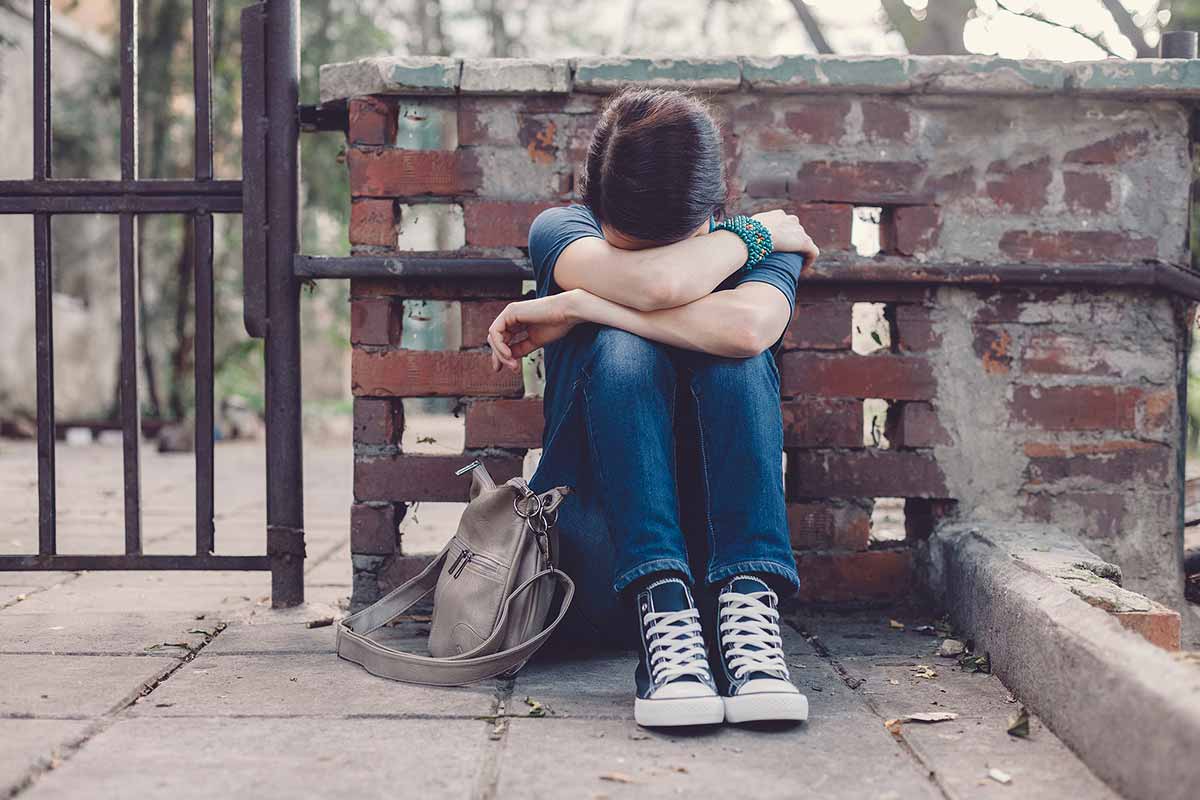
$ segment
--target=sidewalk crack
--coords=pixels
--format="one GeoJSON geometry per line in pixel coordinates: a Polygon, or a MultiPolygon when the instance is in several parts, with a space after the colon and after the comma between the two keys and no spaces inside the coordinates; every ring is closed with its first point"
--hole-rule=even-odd
{"type": "Polygon", "coordinates": [[[490,727],[487,735],[491,746],[485,747],[474,791],[471,796],[477,800],[492,800],[496,797],[500,773],[500,760],[507,746],[507,738],[511,716],[507,712],[507,707],[512,701],[516,678],[499,678],[497,683],[492,715],[486,721],[490,727]]]}

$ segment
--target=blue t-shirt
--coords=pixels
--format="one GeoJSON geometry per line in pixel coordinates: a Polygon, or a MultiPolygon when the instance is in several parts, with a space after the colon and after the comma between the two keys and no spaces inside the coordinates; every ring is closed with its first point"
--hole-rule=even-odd
{"type": "MultiPolygon", "coordinates": [[[[531,225],[529,233],[529,257],[534,271],[537,297],[542,297],[562,291],[553,277],[554,266],[561,252],[574,241],[586,237],[604,238],[599,222],[587,206],[573,204],[568,206],[551,208],[540,213],[531,225]]],[[[727,278],[717,287],[716,291],[731,289],[746,282],[763,282],[774,286],[782,292],[793,310],[795,306],[797,284],[803,264],[803,256],[795,253],[772,253],[752,268],[742,268],[727,278]]],[[[772,348],[777,348],[783,337],[772,348]]]]}

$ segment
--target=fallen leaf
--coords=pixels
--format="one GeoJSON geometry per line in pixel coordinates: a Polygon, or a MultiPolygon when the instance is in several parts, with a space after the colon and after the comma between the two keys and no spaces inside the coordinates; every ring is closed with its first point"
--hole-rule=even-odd
{"type": "Polygon", "coordinates": [[[495,721],[493,729],[489,733],[489,739],[493,741],[501,739],[507,728],[508,722],[508,717],[501,717],[495,721]]]}
{"type": "Polygon", "coordinates": [[[958,640],[949,638],[943,640],[937,651],[938,656],[946,658],[954,658],[962,655],[966,649],[964,643],[958,640]]]}
{"type": "Polygon", "coordinates": [[[631,776],[618,772],[610,772],[599,776],[600,780],[618,783],[628,784],[637,783],[631,776]]]}
{"type": "Polygon", "coordinates": [[[897,679],[891,678],[887,680],[890,685],[899,685],[900,683],[897,679]]]}
{"type": "Polygon", "coordinates": [[[648,740],[652,737],[646,734],[638,732],[636,732],[629,735],[629,739],[635,741],[641,741],[648,740]]]}
{"type": "Polygon", "coordinates": [[[528,715],[530,717],[542,717],[546,716],[546,710],[540,702],[528,696],[526,696],[524,701],[530,708],[528,715]]]}
{"type": "Polygon", "coordinates": [[[1011,783],[1012,779],[1010,775],[998,769],[993,768],[988,771],[988,777],[997,782],[1006,785],[1011,783]]]}
{"type": "Polygon", "coordinates": [[[888,622],[890,628],[897,630],[904,630],[905,628],[904,624],[894,619],[889,619],[888,622]]]}
{"type": "Polygon", "coordinates": [[[958,718],[958,714],[954,712],[918,712],[904,716],[900,718],[902,722],[915,722],[934,723],[954,720],[958,718]]]}
{"type": "Polygon", "coordinates": [[[961,669],[966,672],[977,673],[991,673],[990,656],[986,653],[978,656],[972,655],[964,655],[959,659],[958,664],[961,669]]]}
{"type": "Polygon", "coordinates": [[[902,730],[901,719],[889,719],[884,722],[884,726],[889,732],[895,736],[899,736],[902,730]]]}
{"type": "Polygon", "coordinates": [[[921,625],[912,629],[916,632],[931,636],[937,636],[937,630],[931,625],[921,625]]]}
{"type": "Polygon", "coordinates": [[[1030,723],[1027,709],[1022,705],[1016,714],[1010,716],[1007,729],[1007,733],[1012,736],[1022,738],[1028,737],[1030,732],[1030,723]]]}
{"type": "Polygon", "coordinates": [[[914,669],[914,675],[919,678],[932,679],[937,677],[936,671],[931,667],[927,665],[917,665],[914,669]]]}

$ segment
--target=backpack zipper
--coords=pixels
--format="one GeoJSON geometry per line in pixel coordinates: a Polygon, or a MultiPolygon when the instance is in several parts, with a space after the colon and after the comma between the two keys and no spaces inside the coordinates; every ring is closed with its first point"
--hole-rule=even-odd
{"type": "Polygon", "coordinates": [[[450,575],[457,580],[465,566],[474,558],[474,553],[468,548],[464,547],[456,558],[449,570],[450,575]]]}

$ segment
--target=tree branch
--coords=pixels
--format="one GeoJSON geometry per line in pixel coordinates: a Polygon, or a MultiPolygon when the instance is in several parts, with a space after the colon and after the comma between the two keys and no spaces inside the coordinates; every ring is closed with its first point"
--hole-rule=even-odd
{"type": "Polygon", "coordinates": [[[804,0],[790,0],[800,21],[818,53],[825,54],[833,54],[834,50],[825,37],[822,26],[804,0]]]}
{"type": "Polygon", "coordinates": [[[1120,54],[1111,49],[1103,40],[1102,35],[1087,33],[1078,26],[1060,22],[1047,17],[1039,12],[1033,11],[1017,11],[1007,6],[1004,0],[995,0],[997,7],[1004,11],[1017,16],[1028,18],[1047,25],[1053,27],[1071,32],[1089,41],[1111,56],[1122,58],[1120,54]]]}
{"type": "Polygon", "coordinates": [[[1138,58],[1151,58],[1156,55],[1155,50],[1146,43],[1144,33],[1134,20],[1133,16],[1124,6],[1120,0],[1101,0],[1103,5],[1113,18],[1121,34],[1128,38],[1136,50],[1138,58]]]}

